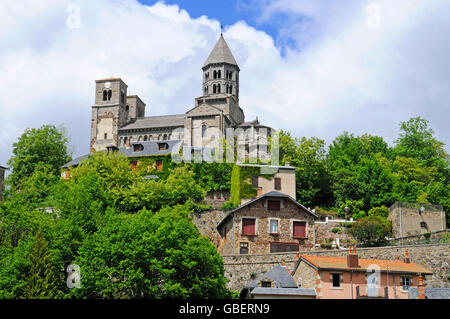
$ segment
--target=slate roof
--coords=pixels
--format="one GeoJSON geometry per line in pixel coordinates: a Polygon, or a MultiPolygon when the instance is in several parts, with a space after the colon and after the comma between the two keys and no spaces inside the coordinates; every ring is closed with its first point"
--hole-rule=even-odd
{"type": "Polygon", "coordinates": [[[120,128],[119,131],[139,129],[157,128],[162,127],[179,127],[185,125],[185,114],[179,114],[175,115],[154,116],[150,117],[140,118],[133,122],[120,128]]]}
{"type": "Polygon", "coordinates": [[[382,272],[411,273],[432,274],[432,272],[425,268],[415,263],[406,263],[401,260],[368,259],[363,259],[359,258],[359,267],[348,267],[347,262],[347,257],[316,256],[310,255],[301,255],[297,266],[301,261],[305,261],[316,268],[320,269],[349,270],[366,271],[370,265],[377,265],[382,272]]]}
{"type": "MultiPolygon", "coordinates": [[[[450,299],[450,288],[425,288],[425,295],[426,299],[450,299]]],[[[418,297],[418,288],[416,287],[410,287],[409,290],[409,299],[417,299],[418,297]]]]}
{"type": "MultiPolygon", "coordinates": [[[[222,224],[237,211],[265,197],[271,197],[286,198],[288,199],[295,204],[311,214],[317,218],[318,218],[318,215],[299,203],[293,198],[290,196],[286,194],[274,191],[268,193],[266,193],[259,196],[234,209],[224,217],[220,223],[215,228],[220,229],[222,224]]],[[[244,165],[246,164],[242,164],[240,165],[244,165]]]]}
{"type": "Polygon", "coordinates": [[[8,170],[8,167],[5,167],[0,165],[0,168],[3,169],[8,170]]]}
{"type": "Polygon", "coordinates": [[[294,280],[287,269],[279,264],[273,268],[265,274],[261,274],[254,280],[245,286],[244,289],[251,289],[257,287],[258,283],[261,279],[268,278],[273,279],[277,288],[298,288],[294,280]]]}
{"type": "MultiPolygon", "coordinates": [[[[175,147],[183,143],[183,140],[160,140],[156,141],[146,141],[132,142],[129,148],[122,147],[117,150],[122,153],[128,157],[152,156],[159,155],[164,155],[171,154],[175,147]],[[168,149],[164,150],[159,150],[158,143],[168,143],[168,149]],[[142,151],[136,152],[133,151],[134,149],[133,145],[138,144],[143,146],[142,151]]],[[[61,167],[64,168],[73,167],[79,165],[81,162],[89,157],[89,154],[78,157],[61,167]]]]}
{"type": "Polygon", "coordinates": [[[221,35],[219,39],[207,59],[203,66],[204,67],[205,67],[210,64],[217,63],[227,63],[233,65],[238,66],[237,62],[235,60],[231,51],[222,35],[221,35]]]}
{"type": "Polygon", "coordinates": [[[251,295],[271,295],[292,296],[311,296],[315,297],[316,295],[315,289],[297,288],[278,288],[260,287],[256,287],[251,291],[251,295]]]}

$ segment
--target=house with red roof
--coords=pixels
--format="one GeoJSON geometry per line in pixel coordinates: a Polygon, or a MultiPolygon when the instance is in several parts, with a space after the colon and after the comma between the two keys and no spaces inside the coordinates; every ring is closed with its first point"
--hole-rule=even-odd
{"type": "Polygon", "coordinates": [[[363,299],[374,298],[397,299],[409,299],[409,288],[415,287],[420,290],[424,289],[423,277],[433,273],[420,265],[410,261],[407,250],[403,259],[392,260],[378,259],[359,259],[355,248],[350,247],[348,255],[344,257],[301,255],[292,273],[293,278],[300,288],[315,289],[317,299],[363,299]]]}

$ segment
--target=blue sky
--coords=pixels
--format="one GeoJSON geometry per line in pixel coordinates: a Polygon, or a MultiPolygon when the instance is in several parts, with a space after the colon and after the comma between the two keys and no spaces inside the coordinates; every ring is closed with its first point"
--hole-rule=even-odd
{"type": "Polygon", "coordinates": [[[171,0],[164,2],[128,0],[1,0],[0,8],[0,92],[7,92],[8,98],[0,99],[0,165],[5,165],[12,152],[12,145],[27,128],[49,124],[66,126],[74,157],[89,153],[91,107],[94,102],[95,80],[113,76],[122,78],[128,86],[128,94],[138,94],[147,105],[146,116],[184,113],[192,108],[196,97],[202,94],[202,66],[220,35],[220,22],[225,27],[224,36],[240,68],[240,104],[248,122],[258,117],[262,124],[287,130],[297,137],[318,137],[329,143],[345,130],[360,136],[365,133],[381,136],[392,146],[399,133],[399,123],[413,117],[420,116],[429,120],[437,138],[450,146],[450,60],[450,43],[447,38],[450,33],[450,0],[395,0],[245,0],[241,1],[171,0]]]}

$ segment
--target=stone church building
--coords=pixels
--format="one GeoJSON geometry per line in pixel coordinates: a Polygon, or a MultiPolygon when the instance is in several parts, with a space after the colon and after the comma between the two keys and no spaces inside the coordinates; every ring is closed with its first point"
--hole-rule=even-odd
{"type": "MultiPolygon", "coordinates": [[[[250,122],[245,122],[244,110],[239,106],[239,75],[240,69],[222,34],[202,67],[202,75],[203,79],[202,90],[203,95],[196,98],[194,107],[183,114],[145,117],[145,110],[146,104],[136,95],[127,96],[127,85],[121,78],[113,78],[96,80],[96,86],[95,103],[92,107],[92,113],[90,151],[100,151],[112,146],[119,148],[130,145],[136,142],[178,140],[185,146],[189,146],[193,149],[212,145],[216,141],[225,137],[227,130],[231,128],[240,132],[245,131],[245,141],[257,139],[261,136],[266,139],[270,134],[271,128],[260,124],[257,119],[250,122]]],[[[253,152],[247,145],[246,154],[253,152]]]]}

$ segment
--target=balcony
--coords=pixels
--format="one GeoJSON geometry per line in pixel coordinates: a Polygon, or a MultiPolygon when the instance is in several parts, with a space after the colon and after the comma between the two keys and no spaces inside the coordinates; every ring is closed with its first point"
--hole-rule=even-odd
{"type": "Polygon", "coordinates": [[[371,287],[367,285],[360,285],[356,286],[356,299],[389,299],[388,292],[388,287],[371,287]]]}

